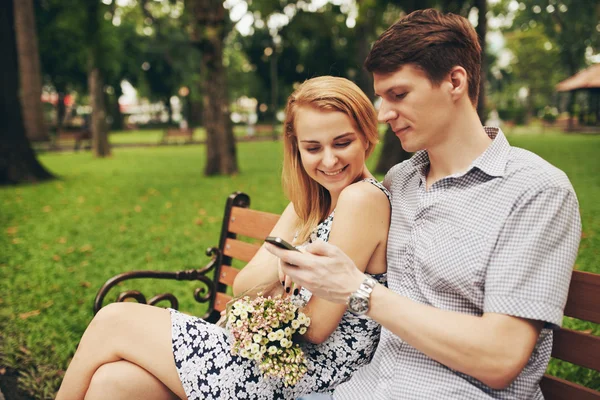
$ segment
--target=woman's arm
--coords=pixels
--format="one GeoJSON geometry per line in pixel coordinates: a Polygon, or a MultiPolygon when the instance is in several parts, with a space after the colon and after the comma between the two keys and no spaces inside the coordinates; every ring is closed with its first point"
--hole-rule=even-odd
{"type": "MultiPolygon", "coordinates": [[[[385,194],[378,188],[369,183],[361,182],[349,186],[343,190],[339,197],[328,242],[335,245],[341,249],[352,259],[359,270],[364,272],[376,251],[383,255],[381,261],[385,263],[385,254],[391,213],[389,200],[385,194]]],[[[311,317],[312,322],[304,337],[307,341],[314,343],[320,343],[326,340],[337,327],[346,309],[345,304],[336,304],[317,297],[313,296],[304,311],[311,317]]]]}
{"type": "MultiPolygon", "coordinates": [[[[264,249],[262,245],[256,254],[238,274],[235,279],[233,285],[233,290],[234,296],[238,296],[243,293],[256,287],[274,283],[279,281],[278,270],[278,258],[274,256],[264,249]]],[[[278,236],[289,242],[292,242],[297,223],[298,217],[291,202],[286,208],[270,234],[270,236],[278,236]]]]}

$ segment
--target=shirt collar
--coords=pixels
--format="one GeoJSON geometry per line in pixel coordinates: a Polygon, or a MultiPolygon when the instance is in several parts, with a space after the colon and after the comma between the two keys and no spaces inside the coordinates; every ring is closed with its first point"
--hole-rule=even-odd
{"type": "MultiPolygon", "coordinates": [[[[476,159],[472,163],[465,173],[466,174],[474,168],[477,168],[488,175],[495,177],[503,177],[508,159],[508,154],[510,150],[510,145],[500,128],[494,127],[484,127],[484,131],[493,141],[484,152],[476,159]]],[[[411,159],[411,162],[414,168],[424,173],[424,168],[429,165],[429,158],[426,150],[422,150],[415,153],[411,159]]]]}
{"type": "Polygon", "coordinates": [[[490,176],[498,177],[502,177],[504,174],[508,160],[508,155],[510,151],[510,145],[500,128],[494,127],[484,127],[485,132],[493,141],[488,147],[471,165],[469,169],[476,168],[490,176]]]}

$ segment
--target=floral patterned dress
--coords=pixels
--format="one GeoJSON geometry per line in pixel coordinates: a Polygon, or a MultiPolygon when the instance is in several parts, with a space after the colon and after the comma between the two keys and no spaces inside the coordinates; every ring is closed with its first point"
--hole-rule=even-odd
{"type": "MultiPolygon", "coordinates": [[[[172,346],[177,370],[188,399],[208,400],[217,399],[294,399],[302,395],[315,392],[324,393],[331,393],[336,386],[345,381],[359,368],[369,363],[379,341],[380,325],[365,316],[355,316],[346,310],[339,325],[326,341],[320,344],[304,343],[300,344],[306,355],[308,371],[294,387],[284,387],[282,380],[263,378],[255,361],[250,360],[231,354],[231,344],[230,333],[226,330],[201,319],[187,315],[171,309],[172,333],[172,346]]],[[[328,241],[334,215],[333,211],[330,216],[317,226],[310,241],[317,239],[328,241]]],[[[379,188],[390,198],[389,193],[376,179],[364,179],[379,188]]],[[[387,285],[386,274],[370,275],[381,284],[387,285]]],[[[304,301],[308,301],[312,294],[304,287],[298,296],[302,296],[304,301]]]]}

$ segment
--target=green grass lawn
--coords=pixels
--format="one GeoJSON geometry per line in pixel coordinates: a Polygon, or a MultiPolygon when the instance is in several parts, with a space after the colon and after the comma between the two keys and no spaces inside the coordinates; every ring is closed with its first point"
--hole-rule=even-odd
{"type": "MultiPolygon", "coordinates": [[[[207,247],[217,244],[225,199],[232,191],[241,190],[251,195],[253,208],[280,213],[287,204],[280,187],[281,159],[281,142],[238,143],[240,174],[232,177],[204,178],[205,147],[200,145],[115,149],[111,159],[93,159],[89,152],[71,153],[45,153],[39,160],[61,179],[37,185],[0,188],[0,366],[19,368],[23,373],[20,383],[38,398],[52,398],[67,365],[85,328],[91,319],[93,300],[98,289],[109,277],[127,270],[140,269],[177,270],[205,265],[208,260],[204,253],[207,247]]],[[[574,185],[580,202],[584,232],[576,268],[600,273],[600,266],[597,261],[600,249],[600,164],[597,160],[600,148],[600,136],[575,135],[571,136],[548,133],[542,135],[513,135],[509,137],[512,144],[532,150],[565,171],[574,185]]],[[[175,293],[180,301],[180,310],[199,315],[204,309],[192,299],[194,283],[138,282],[119,287],[140,289],[148,297],[167,291],[175,293]]],[[[600,389],[599,374],[554,363],[551,368],[600,389]]],[[[582,325],[600,335],[599,326],[582,325]]],[[[124,133],[111,138],[138,134],[142,133],[124,133]]],[[[578,322],[567,321],[571,325],[583,326],[578,322]]]]}

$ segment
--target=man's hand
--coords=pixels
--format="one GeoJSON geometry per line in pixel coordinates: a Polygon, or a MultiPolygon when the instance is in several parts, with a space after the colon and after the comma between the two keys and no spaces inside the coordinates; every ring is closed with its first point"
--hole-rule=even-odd
{"type": "Polygon", "coordinates": [[[319,240],[307,246],[304,253],[280,249],[275,246],[266,243],[265,248],[274,255],[281,259],[280,267],[283,273],[299,286],[305,287],[315,295],[331,302],[345,304],[350,294],[357,290],[364,279],[363,275],[350,258],[337,247],[319,240]]]}

